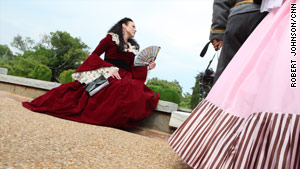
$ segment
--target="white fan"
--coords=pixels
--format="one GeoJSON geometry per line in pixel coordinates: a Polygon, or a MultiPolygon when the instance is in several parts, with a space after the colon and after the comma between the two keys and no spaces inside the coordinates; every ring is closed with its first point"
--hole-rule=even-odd
{"type": "Polygon", "coordinates": [[[161,47],[159,46],[150,46],[146,48],[141,51],[136,55],[134,63],[135,66],[145,66],[149,65],[150,62],[155,60],[157,56],[158,52],[159,52],[161,47]]]}

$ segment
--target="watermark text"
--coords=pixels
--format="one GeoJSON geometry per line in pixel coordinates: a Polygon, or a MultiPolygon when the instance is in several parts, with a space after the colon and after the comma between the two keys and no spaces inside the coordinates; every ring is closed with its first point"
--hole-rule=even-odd
{"type": "Polygon", "coordinates": [[[296,34],[297,28],[297,21],[296,23],[297,13],[296,4],[291,4],[290,9],[290,18],[291,22],[290,27],[291,34],[290,51],[292,56],[290,64],[290,84],[292,88],[296,88],[297,86],[297,62],[295,58],[296,56],[297,58],[297,32],[296,34]]]}

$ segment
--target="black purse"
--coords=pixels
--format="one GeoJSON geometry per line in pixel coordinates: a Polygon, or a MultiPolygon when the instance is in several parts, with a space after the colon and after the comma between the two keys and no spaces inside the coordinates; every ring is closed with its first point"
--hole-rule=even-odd
{"type": "Polygon", "coordinates": [[[109,81],[102,75],[93,81],[87,84],[84,88],[84,89],[90,97],[94,95],[109,84],[109,81]]]}

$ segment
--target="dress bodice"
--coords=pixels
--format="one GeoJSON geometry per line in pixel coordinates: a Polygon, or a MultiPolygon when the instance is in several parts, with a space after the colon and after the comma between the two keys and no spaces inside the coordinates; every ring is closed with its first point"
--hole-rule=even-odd
{"type": "Polygon", "coordinates": [[[127,51],[119,52],[117,50],[117,45],[116,43],[112,43],[112,45],[108,48],[106,52],[105,51],[104,61],[108,62],[114,65],[119,68],[121,68],[125,70],[130,71],[132,66],[133,66],[135,54],[132,52],[127,51]]]}
{"type": "Polygon", "coordinates": [[[113,33],[109,33],[106,37],[101,40],[99,44],[89,57],[84,61],[81,65],[72,75],[73,79],[77,80],[81,83],[88,83],[100,76],[103,75],[107,78],[111,76],[111,72],[114,70],[119,70],[119,73],[124,72],[129,72],[133,73],[135,77],[140,79],[145,80],[147,73],[147,67],[134,67],[134,61],[135,55],[139,52],[136,50],[136,46],[131,45],[129,42],[128,46],[130,47],[119,53],[117,49],[119,43],[119,39],[118,35],[113,33]],[[100,57],[105,52],[104,59],[100,57]]]}
{"type": "Polygon", "coordinates": [[[115,65],[100,58],[102,57],[100,57],[105,51],[105,55],[104,58],[112,59],[116,59],[120,60],[125,63],[129,67],[128,71],[132,70],[135,54],[139,51],[135,50],[135,46],[128,45],[132,47],[128,49],[125,50],[127,51],[119,52],[117,50],[118,39],[117,34],[115,34],[109,33],[111,34],[107,34],[107,36],[101,40],[99,44],[89,57],[85,60],[82,64],[75,72],[81,72],[94,70],[105,67],[116,67],[115,65]]]}

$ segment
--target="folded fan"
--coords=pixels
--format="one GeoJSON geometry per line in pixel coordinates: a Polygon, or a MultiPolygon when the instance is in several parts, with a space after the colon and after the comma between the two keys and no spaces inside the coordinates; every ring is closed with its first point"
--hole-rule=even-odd
{"type": "Polygon", "coordinates": [[[159,52],[161,47],[157,46],[150,46],[144,49],[140,52],[139,52],[135,58],[134,65],[137,66],[145,66],[149,65],[149,63],[155,60],[157,56],[158,52],[159,52]]]}

